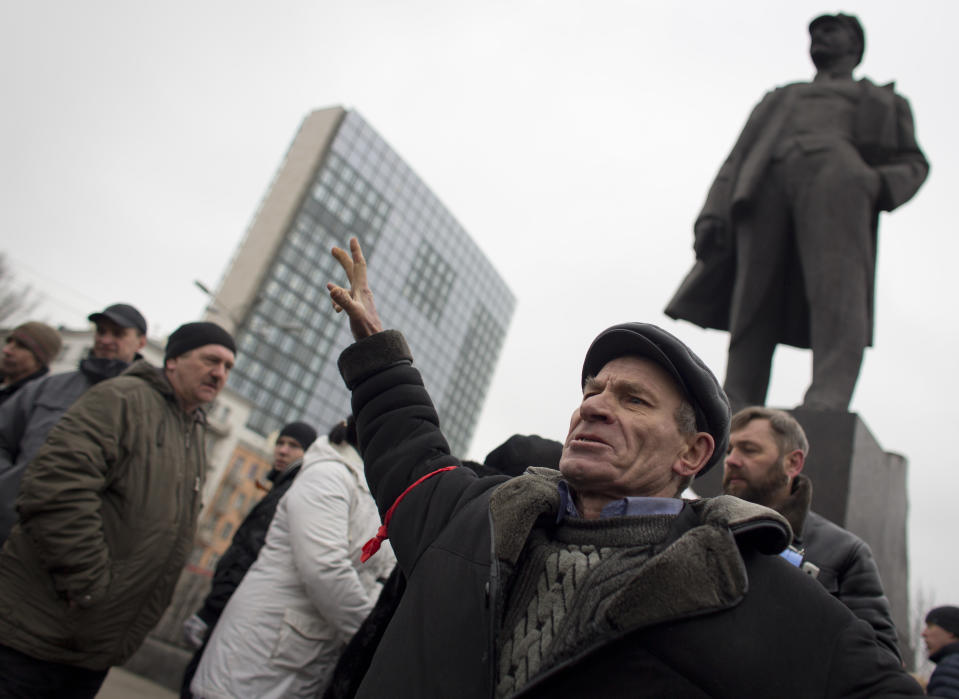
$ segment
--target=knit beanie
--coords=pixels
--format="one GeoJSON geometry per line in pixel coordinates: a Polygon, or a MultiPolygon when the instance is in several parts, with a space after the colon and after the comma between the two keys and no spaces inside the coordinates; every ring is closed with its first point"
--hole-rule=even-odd
{"type": "Polygon", "coordinates": [[[215,344],[224,346],[236,355],[236,349],[233,337],[223,328],[213,322],[193,322],[182,325],[169,336],[164,355],[164,362],[168,359],[179,357],[189,351],[206,345],[215,344]]]}
{"type": "Polygon", "coordinates": [[[50,363],[59,353],[62,343],[60,335],[57,330],[43,323],[35,321],[31,321],[22,324],[14,329],[9,335],[7,340],[14,339],[18,341],[30,350],[44,367],[48,367],[50,363]]]}
{"type": "Polygon", "coordinates": [[[316,431],[309,425],[303,422],[292,422],[283,427],[278,436],[278,438],[286,436],[293,438],[300,446],[304,451],[308,449],[316,439],[317,435],[316,431]]]}
{"type": "Polygon", "coordinates": [[[928,624],[934,624],[954,635],[959,636],[959,607],[953,606],[942,606],[930,610],[926,616],[925,621],[928,624]]]}

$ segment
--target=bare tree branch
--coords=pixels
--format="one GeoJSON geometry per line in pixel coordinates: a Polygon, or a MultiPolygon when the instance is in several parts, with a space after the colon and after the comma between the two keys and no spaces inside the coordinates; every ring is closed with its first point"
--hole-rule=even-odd
{"type": "Polygon", "coordinates": [[[25,320],[27,316],[35,310],[40,300],[34,293],[31,287],[19,284],[11,271],[6,253],[0,252],[0,325],[11,325],[21,320],[25,320]]]}

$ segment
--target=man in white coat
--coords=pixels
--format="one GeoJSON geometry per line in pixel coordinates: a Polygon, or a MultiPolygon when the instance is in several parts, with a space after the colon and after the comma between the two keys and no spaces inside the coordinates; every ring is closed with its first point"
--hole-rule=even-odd
{"type": "Polygon", "coordinates": [[[317,439],[304,455],[301,473],[280,502],[259,556],[229,601],[211,637],[191,685],[193,696],[208,699],[315,697],[323,691],[342,649],[373,607],[382,584],[396,562],[388,547],[365,563],[361,563],[362,545],[376,534],[381,522],[363,473],[363,463],[356,449],[355,426],[351,419],[334,427],[329,436],[317,439]]]}

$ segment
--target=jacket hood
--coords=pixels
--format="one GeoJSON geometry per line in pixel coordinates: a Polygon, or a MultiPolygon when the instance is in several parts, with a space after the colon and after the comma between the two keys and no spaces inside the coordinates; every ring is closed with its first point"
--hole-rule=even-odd
{"type": "Polygon", "coordinates": [[[346,443],[337,445],[330,442],[326,435],[317,438],[304,454],[302,461],[302,470],[304,471],[320,463],[332,461],[339,462],[346,466],[357,481],[359,488],[363,491],[368,493],[369,489],[365,478],[363,461],[356,449],[346,443]]]}
{"type": "MultiPolygon", "coordinates": [[[[154,366],[144,359],[140,359],[131,364],[127,370],[123,372],[123,376],[135,377],[142,380],[163,395],[171,402],[179,408],[175,393],[163,370],[154,366]]],[[[193,414],[195,421],[206,425],[206,417],[203,408],[199,407],[193,414]]]]}

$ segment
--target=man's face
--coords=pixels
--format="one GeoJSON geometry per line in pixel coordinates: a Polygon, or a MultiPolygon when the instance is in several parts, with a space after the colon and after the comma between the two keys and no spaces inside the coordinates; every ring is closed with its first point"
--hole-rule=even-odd
{"type": "Polygon", "coordinates": [[[817,23],[810,33],[810,55],[815,66],[820,67],[825,67],[842,57],[853,54],[858,51],[858,41],[849,29],[840,22],[835,20],[827,19],[817,23]]]}
{"type": "Polygon", "coordinates": [[[225,384],[234,363],[234,353],[222,345],[210,344],[195,349],[175,358],[168,359],[165,364],[166,374],[182,406],[189,412],[199,406],[213,401],[225,384]]]}
{"type": "Polygon", "coordinates": [[[767,418],[752,419],[743,429],[730,433],[729,450],[724,463],[723,492],[727,494],[736,496],[748,501],[766,505],[773,505],[789,493],[789,479],[784,460],[767,418]]]}
{"type": "Polygon", "coordinates": [[[32,351],[15,338],[9,338],[4,345],[0,367],[3,378],[9,383],[13,383],[27,377],[41,369],[42,365],[32,351]]]}
{"type": "Polygon", "coordinates": [[[134,327],[125,328],[106,318],[100,318],[96,323],[96,329],[94,335],[93,355],[98,358],[109,359],[117,359],[130,364],[137,353],[145,344],[146,340],[145,336],[139,334],[134,327]]]}
{"type": "Polygon", "coordinates": [[[656,363],[640,357],[628,356],[615,359],[606,364],[596,376],[586,380],[581,405],[573,414],[560,462],[560,471],[577,492],[602,495],[614,499],[630,496],[675,496],[677,476],[675,469],[687,447],[687,439],[680,434],[675,417],[683,397],[672,377],[656,363]]]}
{"type": "Polygon", "coordinates": [[[288,436],[282,436],[277,439],[274,450],[273,466],[278,471],[284,471],[288,466],[302,457],[304,453],[303,447],[294,439],[288,436]]]}
{"type": "Polygon", "coordinates": [[[932,655],[945,646],[951,643],[959,641],[959,637],[933,623],[928,623],[925,628],[921,633],[927,649],[928,655],[932,655]]]}

